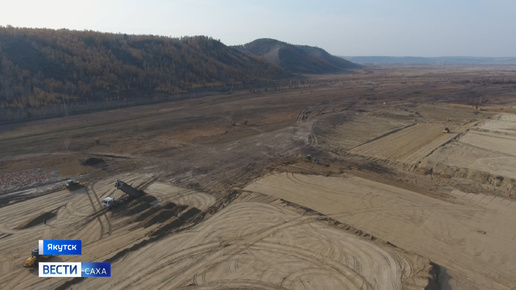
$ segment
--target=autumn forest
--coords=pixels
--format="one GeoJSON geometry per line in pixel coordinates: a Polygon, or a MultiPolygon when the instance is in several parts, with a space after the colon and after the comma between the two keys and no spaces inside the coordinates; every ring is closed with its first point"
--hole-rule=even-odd
{"type": "Polygon", "coordinates": [[[0,27],[0,122],[59,116],[93,110],[145,103],[179,97],[185,94],[230,91],[234,89],[250,88],[272,84],[291,75],[280,67],[258,57],[229,47],[217,40],[203,36],[175,38],[147,35],[134,35],[103,33],[91,31],[81,31],[0,27]]]}

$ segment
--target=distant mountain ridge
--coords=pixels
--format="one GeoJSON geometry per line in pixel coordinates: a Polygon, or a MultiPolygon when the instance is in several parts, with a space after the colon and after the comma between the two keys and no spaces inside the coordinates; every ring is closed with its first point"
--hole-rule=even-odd
{"type": "Polygon", "coordinates": [[[360,67],[361,66],[351,62],[340,57],[334,56],[320,48],[303,45],[294,45],[273,39],[265,38],[258,39],[244,45],[234,46],[237,50],[259,56],[271,62],[292,73],[307,74],[314,74],[337,73],[360,67]]]}
{"type": "Polygon", "coordinates": [[[485,65],[509,65],[516,64],[516,57],[459,57],[455,56],[445,57],[403,57],[381,56],[347,56],[346,59],[361,64],[390,64],[413,65],[485,65]]]}

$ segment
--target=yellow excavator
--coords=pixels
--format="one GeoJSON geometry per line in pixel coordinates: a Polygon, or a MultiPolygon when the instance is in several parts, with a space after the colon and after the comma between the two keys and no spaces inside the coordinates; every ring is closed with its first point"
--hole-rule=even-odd
{"type": "Polygon", "coordinates": [[[85,187],[85,185],[84,184],[80,182],[77,182],[71,179],[67,181],[65,185],[63,185],[64,188],[69,190],[70,191],[71,191],[85,187]]]}
{"type": "Polygon", "coordinates": [[[448,127],[445,127],[443,131],[441,132],[444,133],[450,133],[450,131],[448,127]]]}
{"type": "Polygon", "coordinates": [[[26,260],[23,266],[26,268],[32,268],[36,267],[40,259],[47,259],[51,257],[51,255],[39,255],[39,250],[40,249],[37,248],[33,249],[30,257],[26,259],[26,260]]]}

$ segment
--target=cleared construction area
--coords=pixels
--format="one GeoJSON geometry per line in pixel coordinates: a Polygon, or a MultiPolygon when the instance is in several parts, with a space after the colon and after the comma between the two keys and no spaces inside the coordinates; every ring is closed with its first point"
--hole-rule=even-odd
{"type": "Polygon", "coordinates": [[[367,71],[337,76],[311,77],[303,85],[266,91],[238,92],[66,117],[23,124],[2,125],[0,132],[0,289],[405,289],[510,289],[516,285],[516,203],[516,104],[514,98],[513,72],[510,68],[493,68],[486,79],[486,68],[387,68],[374,73],[367,71]],[[81,239],[83,247],[81,256],[48,256],[48,262],[111,262],[111,278],[38,278],[38,270],[22,267],[40,239],[81,239]]]}
{"type": "MultiPolygon", "coordinates": [[[[301,288],[322,289],[335,289],[347,284],[351,289],[400,289],[404,285],[408,288],[418,288],[428,284],[428,260],[381,243],[374,243],[350,233],[335,228],[324,222],[324,217],[317,215],[305,215],[303,211],[290,208],[278,201],[256,197],[251,200],[234,203],[216,214],[205,223],[188,232],[175,235],[143,248],[137,253],[131,253],[122,261],[114,263],[113,268],[123,268],[132,279],[128,280],[119,277],[112,279],[110,287],[115,289],[164,287],[176,289],[188,289],[192,284],[202,288],[250,288],[297,289],[301,288]],[[142,256],[154,256],[160,259],[143,265],[139,261],[142,256]],[[164,253],[162,249],[168,245],[174,245],[174,251],[164,253]],[[151,274],[154,279],[146,279],[151,274]]],[[[102,281],[92,279],[83,284],[89,287],[102,287],[102,281]]],[[[252,195],[244,195],[242,199],[249,199],[252,195]]]]}
{"type": "Polygon", "coordinates": [[[37,276],[37,270],[30,270],[33,275],[25,276],[27,269],[22,270],[20,261],[24,259],[20,254],[28,255],[27,249],[37,246],[37,239],[53,240],[68,239],[82,240],[82,256],[55,256],[45,260],[49,262],[82,261],[105,261],[116,260],[117,256],[138,244],[145,243],[154,237],[173,231],[184,225],[201,212],[195,205],[205,209],[215,203],[211,196],[191,190],[182,192],[179,197],[177,188],[160,183],[149,188],[149,183],[154,184],[152,175],[123,175],[100,181],[88,187],[70,192],[66,189],[55,193],[4,207],[0,214],[1,234],[0,244],[5,251],[0,263],[1,273],[11,273],[11,279],[2,281],[2,288],[32,288],[35,283],[44,288],[58,288],[62,283],[57,279],[42,279],[37,276]],[[134,184],[145,187],[145,195],[127,201],[110,210],[103,209],[100,200],[108,195],[118,197],[125,195],[121,192],[117,192],[115,186],[117,178],[124,178],[134,184]],[[161,195],[153,195],[153,189],[159,188],[161,195]],[[168,192],[177,194],[168,196],[168,192]],[[188,204],[191,200],[193,205],[188,204]],[[11,242],[16,239],[16,243],[11,242]],[[35,241],[34,236],[38,237],[35,241]]]}
{"type": "Polygon", "coordinates": [[[437,148],[457,136],[458,133],[447,133],[443,134],[443,129],[442,125],[434,124],[414,124],[405,128],[391,132],[382,137],[352,149],[350,153],[402,164],[406,166],[413,167],[417,165],[422,160],[437,148]]]}
{"type": "MultiPolygon", "coordinates": [[[[283,173],[265,177],[247,186],[245,190],[269,195],[311,208],[336,220],[357,228],[374,237],[380,237],[397,246],[410,252],[420,254],[445,267],[456,281],[457,285],[476,287],[480,289],[495,289],[502,280],[506,285],[515,282],[512,270],[516,265],[516,245],[514,241],[516,234],[516,221],[512,218],[516,205],[503,199],[454,191],[446,200],[433,198],[397,187],[354,176],[346,175],[335,177],[283,173]],[[488,246],[498,242],[496,247],[488,246]],[[476,281],[470,285],[467,281],[476,281]],[[489,267],[484,266],[489,262],[489,267]]],[[[399,277],[404,272],[398,272],[399,277]]]]}

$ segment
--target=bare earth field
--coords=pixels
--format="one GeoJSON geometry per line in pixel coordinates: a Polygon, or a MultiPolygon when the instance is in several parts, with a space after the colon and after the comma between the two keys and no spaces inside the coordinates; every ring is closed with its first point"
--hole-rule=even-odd
{"type": "Polygon", "coordinates": [[[0,125],[0,289],[515,289],[516,279],[516,81],[513,67],[378,67],[345,75],[309,76],[309,80],[292,87],[190,98],[185,100],[31,122],[0,125]],[[39,278],[37,269],[22,268],[22,264],[40,239],[81,239],[83,247],[81,256],[53,256],[47,261],[92,262],[112,262],[112,278],[39,278]],[[114,185],[119,179],[146,193],[111,210],[104,210],[100,202],[107,196],[121,200],[127,196],[114,185]],[[82,182],[87,186],[70,192],[62,186],[69,177],[82,182]]]}

